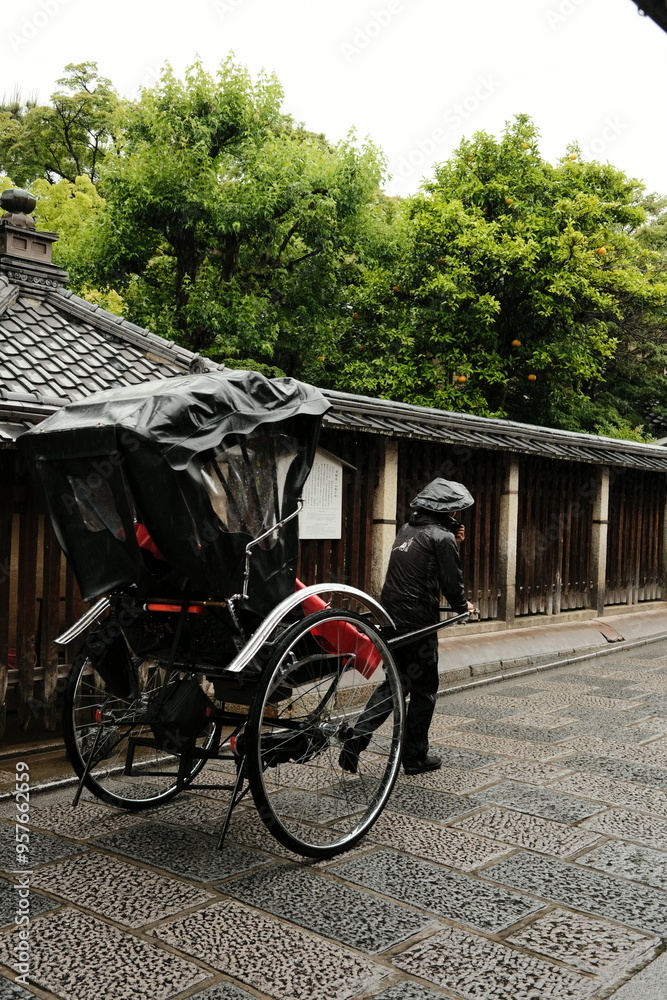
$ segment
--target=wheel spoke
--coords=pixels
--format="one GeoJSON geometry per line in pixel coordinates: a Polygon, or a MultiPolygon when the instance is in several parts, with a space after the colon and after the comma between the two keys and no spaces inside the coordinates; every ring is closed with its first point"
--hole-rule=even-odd
{"type": "MultiPolygon", "coordinates": [[[[179,756],[161,748],[155,740],[150,725],[145,721],[147,705],[163,690],[165,671],[159,663],[143,660],[136,668],[138,698],[126,700],[109,691],[105,680],[96,670],[84,651],[72,669],[67,688],[63,721],[65,741],[71,763],[79,778],[83,775],[93,744],[97,741],[89,771],[85,774],[84,783],[88,790],[105,802],[130,809],[142,809],[165,802],[178,792],[179,756]],[[133,766],[127,774],[129,761],[133,766]]],[[[195,743],[204,748],[212,744],[216,736],[216,723],[210,723],[195,743]]],[[[183,784],[188,784],[204,766],[205,760],[192,759],[183,784]]]]}
{"type": "Polygon", "coordinates": [[[400,757],[403,717],[403,703],[400,681],[391,653],[372,623],[353,612],[328,610],[304,619],[282,636],[251,706],[248,725],[248,768],[253,795],[264,823],[283,844],[298,853],[316,857],[330,856],[350,848],[369,828],[383,809],[396,777],[400,757]],[[387,717],[378,733],[370,732],[358,762],[357,775],[341,769],[340,759],[346,740],[355,735],[355,726],[376,683],[369,683],[358,669],[358,649],[382,665],[377,671],[387,692],[379,711],[387,717]],[[337,666],[332,676],[330,651],[316,652],[321,637],[341,634],[347,645],[336,653],[337,666]],[[275,696],[281,691],[285,694],[282,701],[275,696]]]}

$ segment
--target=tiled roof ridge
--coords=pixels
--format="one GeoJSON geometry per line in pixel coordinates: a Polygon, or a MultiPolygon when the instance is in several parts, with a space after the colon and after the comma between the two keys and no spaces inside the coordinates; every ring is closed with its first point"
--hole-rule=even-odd
{"type": "Polygon", "coordinates": [[[604,464],[667,471],[667,449],[653,444],[599,436],[473,415],[366,397],[326,389],[322,392],[333,405],[324,418],[324,424],[330,428],[401,438],[433,441],[465,447],[498,450],[594,464],[604,464]]]}
{"type": "MultiPolygon", "coordinates": [[[[199,356],[194,352],[161,337],[80,297],[68,289],[55,289],[48,292],[46,298],[56,308],[103,331],[119,338],[169,362],[181,366],[187,373],[190,363],[199,356]]],[[[206,365],[214,369],[221,369],[225,367],[209,359],[205,359],[206,365]]]]}
{"type": "Polygon", "coordinates": [[[2,280],[0,283],[0,316],[15,303],[18,298],[21,289],[16,285],[2,280]]]}
{"type": "Polygon", "coordinates": [[[651,442],[631,441],[624,438],[607,437],[601,434],[589,434],[584,431],[569,431],[556,427],[547,427],[542,424],[525,424],[515,420],[509,420],[499,417],[482,417],[475,413],[460,413],[455,410],[444,410],[429,406],[422,406],[417,403],[404,403],[372,396],[362,396],[333,389],[321,389],[322,394],[334,404],[338,403],[341,409],[357,410],[370,416],[375,412],[379,416],[419,416],[430,423],[450,423],[454,425],[474,425],[480,428],[485,428],[491,433],[495,430],[500,434],[528,432],[534,437],[543,438],[557,437],[582,444],[597,444],[607,447],[611,444],[620,444],[643,451],[649,448],[658,448],[664,453],[665,449],[651,442]]]}
{"type": "Polygon", "coordinates": [[[23,421],[36,422],[57,411],[63,406],[62,401],[56,397],[46,396],[42,397],[35,393],[5,392],[0,398],[0,419],[11,421],[23,421]]]}

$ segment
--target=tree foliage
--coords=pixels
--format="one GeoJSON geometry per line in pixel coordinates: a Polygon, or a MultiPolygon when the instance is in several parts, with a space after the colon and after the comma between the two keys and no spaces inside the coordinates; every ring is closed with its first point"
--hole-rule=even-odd
{"type": "Polygon", "coordinates": [[[597,405],[611,360],[641,330],[664,322],[659,313],[667,300],[664,261],[646,236],[640,241],[635,234],[646,222],[640,185],[609,165],[581,162],[576,146],[554,167],[539,156],[537,130],[526,116],[518,116],[499,140],[483,132],[463,141],[450,160],[436,168],[434,180],[404,205],[400,225],[402,236],[392,260],[368,265],[354,297],[353,314],[329,369],[336,383],[364,392],[453,409],[582,429],[596,430],[605,409],[605,431],[632,434],[636,413],[622,413],[609,398],[597,405]]]}
{"type": "Polygon", "coordinates": [[[18,92],[0,104],[0,168],[19,185],[27,185],[39,177],[53,183],[64,178],[74,185],[78,176],[86,176],[96,182],[106,152],[113,147],[117,137],[114,121],[119,100],[109,80],[98,75],[95,62],[80,63],[65,66],[66,75],[57,81],[59,89],[54,92],[49,105],[38,105],[34,99],[23,100],[18,92]]]}
{"type": "Polygon", "coordinates": [[[250,358],[302,375],[331,336],[329,320],[339,306],[364,213],[382,174],[378,153],[370,144],[359,148],[351,141],[332,146],[322,136],[305,131],[281,111],[282,92],[275,78],[263,75],[255,83],[245,70],[228,60],[214,77],[196,63],[181,82],[168,69],[157,85],[124,111],[122,152],[107,156],[101,187],[106,203],[101,220],[96,254],[91,255],[91,280],[108,283],[122,292],[132,318],[166,337],[175,338],[197,350],[228,359],[250,358]]]}
{"type": "Polygon", "coordinates": [[[281,86],[272,75],[254,79],[230,58],[212,75],[196,62],[180,80],[169,70],[135,102],[121,100],[93,62],[68,66],[48,107],[14,98],[0,107],[0,169],[39,196],[38,224],[61,234],[53,258],[69,271],[71,286],[87,298],[232,367],[256,367],[269,375],[289,373],[324,386],[463,411],[639,439],[667,432],[667,202],[608,164],[583,161],[575,145],[554,165],[541,158],[538,131],[528,116],[518,116],[499,138],[481,132],[464,141],[415,197],[403,199],[382,195],[383,157],[370,141],[333,143],[295,123],[283,110],[281,86]]]}

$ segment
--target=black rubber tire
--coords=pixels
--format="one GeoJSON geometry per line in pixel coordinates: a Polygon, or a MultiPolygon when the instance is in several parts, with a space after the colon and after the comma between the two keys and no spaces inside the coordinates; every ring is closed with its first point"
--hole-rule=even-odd
{"type": "MultiPolygon", "coordinates": [[[[153,732],[144,720],[146,706],[153,692],[161,691],[164,673],[156,664],[146,661],[136,668],[140,696],[129,701],[109,692],[106,682],[93,668],[84,647],[70,673],[64,699],[63,724],[65,746],[72,766],[79,779],[83,775],[92,744],[97,738],[97,749],[93,765],[84,779],[84,786],[95,796],[106,803],[132,811],[144,810],[164,803],[173,798],[179,790],[176,780],[179,762],[178,756],[156,748],[141,747],[136,750],[137,774],[127,775],[123,773],[127,752],[129,734],[151,738],[153,732]],[[164,777],[146,776],[141,773],[153,770],[164,771],[164,777]]],[[[211,723],[197,740],[197,746],[211,746],[217,735],[220,723],[211,723]]],[[[206,760],[194,760],[184,783],[189,784],[203,768],[206,760]]]]}
{"type": "MultiPolygon", "coordinates": [[[[327,610],[306,617],[283,634],[263,675],[250,708],[246,733],[247,770],[251,791],[261,819],[277,840],[294,853],[313,858],[329,858],[350,849],[365,835],[382,812],[398,775],[403,741],[404,707],[400,678],[392,655],[376,626],[367,618],[348,610],[327,610]],[[382,666],[388,686],[388,720],[370,736],[368,746],[360,755],[356,775],[341,768],[339,760],[345,739],[360,716],[375,684],[369,684],[355,667],[355,645],[361,657],[361,641],[355,634],[370,642],[382,666]],[[344,656],[326,652],[312,634],[313,629],[338,636],[337,622],[343,634],[344,656]]],[[[383,672],[379,667],[372,680],[380,680],[383,672]]]]}

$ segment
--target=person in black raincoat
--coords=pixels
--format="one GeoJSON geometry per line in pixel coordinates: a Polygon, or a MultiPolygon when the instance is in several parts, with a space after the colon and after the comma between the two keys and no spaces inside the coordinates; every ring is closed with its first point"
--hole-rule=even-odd
{"type": "MultiPolygon", "coordinates": [[[[474,500],[463,484],[439,478],[433,481],[410,502],[413,512],[408,522],[401,527],[393,545],[381,598],[382,603],[394,620],[399,635],[440,621],[440,592],[444,595],[453,611],[460,613],[476,610],[465,596],[458,545],[465,535],[464,526],[453,515],[472,505],[474,500]]],[[[405,693],[408,698],[403,764],[406,774],[418,774],[441,767],[441,759],[429,754],[428,733],[435,706],[438,684],[438,635],[434,632],[406,645],[395,647],[394,653],[405,693]]],[[[388,716],[388,690],[384,683],[376,689],[342,749],[338,763],[345,770],[356,774],[360,753],[368,746],[372,733],[388,716]]]]}

